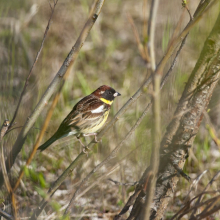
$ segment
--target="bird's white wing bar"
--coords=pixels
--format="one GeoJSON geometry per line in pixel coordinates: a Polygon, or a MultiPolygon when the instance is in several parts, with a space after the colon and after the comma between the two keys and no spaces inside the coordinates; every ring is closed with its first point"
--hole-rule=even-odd
{"type": "Polygon", "coordinates": [[[91,113],[99,113],[103,112],[104,108],[104,105],[101,105],[101,106],[91,111],[91,113]]]}

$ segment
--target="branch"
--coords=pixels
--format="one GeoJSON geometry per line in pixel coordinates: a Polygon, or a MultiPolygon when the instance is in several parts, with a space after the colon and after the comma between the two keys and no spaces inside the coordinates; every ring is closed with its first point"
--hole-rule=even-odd
{"type": "MultiPolygon", "coordinates": [[[[217,173],[206,186],[202,192],[190,200],[188,201],[186,201],[185,205],[169,220],[180,219],[186,214],[192,211],[190,218],[191,219],[199,219],[199,217],[204,218],[208,214],[206,213],[210,214],[210,212],[208,210],[212,207],[218,202],[220,198],[219,194],[219,190],[209,191],[206,190],[212,185],[212,183],[218,179],[220,175],[220,171],[217,172],[217,173]],[[198,209],[199,208],[200,208],[205,205],[207,205],[205,209],[204,207],[202,212],[200,211],[201,214],[195,216],[198,209]],[[210,197],[212,198],[205,201],[206,202],[201,202],[202,198],[206,195],[212,196],[210,197]],[[192,207],[191,205],[194,201],[194,205],[192,207]],[[214,196],[215,194],[219,195],[215,197],[214,196]],[[198,200],[195,202],[196,198],[198,200]]],[[[194,181],[198,182],[203,174],[204,174],[204,172],[198,176],[194,181]]],[[[214,208],[211,210],[213,212],[217,210],[214,208]]],[[[188,195],[191,191],[191,188],[189,192],[188,195]]],[[[218,209],[220,208],[219,206],[218,209]]]]}
{"type": "Polygon", "coordinates": [[[126,183],[122,183],[118,181],[112,180],[114,179],[109,178],[108,180],[112,182],[116,185],[123,186],[135,186],[139,183],[137,182],[135,182],[129,183],[130,182],[126,183]]]}
{"type": "MultiPolygon", "coordinates": [[[[100,168],[105,164],[107,163],[107,159],[108,159],[110,155],[113,155],[113,151],[108,157],[99,164],[93,168],[93,169],[81,182],[75,191],[64,213],[64,217],[68,212],[70,207],[74,201],[80,198],[83,193],[81,193],[79,194],[81,188],[87,183],[88,183],[89,178],[100,168]]],[[[119,165],[121,163],[135,151],[139,147],[136,147],[136,148],[123,157],[111,170],[115,169],[115,167],[119,165]]],[[[103,175],[106,176],[110,173],[109,172],[105,174],[103,175]]],[[[136,185],[136,183],[133,183],[133,185],[136,185]]],[[[88,187],[84,192],[87,191],[88,187]]],[[[94,185],[94,182],[91,184],[94,185]]],[[[90,186],[89,184],[89,188],[91,188],[90,186]]],[[[114,181],[115,183],[117,182],[115,181],[114,181]]],[[[112,179],[107,179],[110,180],[112,179]]]]}
{"type": "Polygon", "coordinates": [[[140,54],[143,60],[147,62],[148,63],[150,62],[150,58],[148,54],[147,50],[145,50],[144,45],[141,43],[139,34],[132,17],[129,13],[127,13],[127,17],[129,22],[130,22],[132,29],[134,33],[135,38],[138,48],[140,54]]]}
{"type": "Polygon", "coordinates": [[[57,0],[54,2],[54,6],[51,11],[51,15],[48,22],[44,35],[39,51],[38,51],[34,62],[26,79],[25,84],[22,91],[19,99],[18,104],[15,111],[14,115],[11,121],[11,123],[9,127],[9,129],[10,129],[16,118],[20,105],[26,89],[28,84],[29,79],[38,60],[41,52],[43,48],[46,37],[50,27],[52,17],[54,13],[56,5],[58,2],[58,0],[57,0]]]}
{"type": "MultiPolygon", "coordinates": [[[[13,188],[13,191],[15,191],[19,185],[22,178],[23,177],[25,168],[30,164],[34,156],[35,155],[40,143],[47,128],[53,112],[59,99],[60,93],[64,84],[65,81],[64,80],[58,92],[54,98],[51,106],[48,112],[42,128],[39,135],[37,140],[29,157],[25,165],[21,171],[17,180],[13,188]]],[[[54,7],[51,6],[52,13],[50,18],[50,20],[52,16],[55,9],[56,3],[57,5],[58,0],[54,2],[54,7]]],[[[46,30],[49,29],[49,25],[50,21],[49,19],[48,25],[46,30]]],[[[68,70],[66,74],[70,74],[69,73],[68,71],[70,71],[71,67],[68,70]]],[[[49,3],[50,5],[50,2],[49,3]]]]}
{"type": "MultiPolygon", "coordinates": [[[[156,66],[155,51],[154,44],[155,34],[156,18],[159,2],[159,0],[153,0],[151,3],[150,15],[149,20],[149,27],[148,31],[149,41],[150,59],[151,63],[151,68],[153,72],[156,70],[156,66]]],[[[159,84],[160,86],[160,83],[159,84]]]]}
{"type": "MultiPolygon", "coordinates": [[[[219,178],[220,174],[220,171],[217,172],[217,173],[207,185],[207,186],[204,188],[203,193],[207,191],[213,183],[215,181],[219,178]]],[[[201,195],[198,199],[195,205],[198,205],[201,201],[203,197],[203,195],[201,195]]],[[[192,213],[192,214],[193,215],[195,212],[192,213]]]]}
{"type": "Polygon", "coordinates": [[[10,125],[9,120],[6,119],[3,124],[0,131],[0,146],[1,144],[0,149],[1,147],[0,158],[1,160],[0,161],[3,174],[4,181],[7,189],[10,194],[12,191],[9,179],[7,173],[5,165],[5,160],[3,148],[2,140],[10,125]]]}
{"type": "Polygon", "coordinates": [[[143,16],[143,27],[142,32],[143,40],[143,44],[145,52],[145,53],[147,56],[148,57],[149,57],[147,45],[149,39],[148,38],[148,24],[147,20],[148,16],[147,17],[148,8],[148,4],[147,6],[148,0],[143,0],[143,6],[142,10],[143,16]]]}
{"type": "MultiPolygon", "coordinates": [[[[158,173],[159,163],[159,151],[160,147],[161,131],[161,117],[160,94],[160,87],[162,75],[162,71],[158,72],[157,70],[153,78],[153,93],[152,97],[153,111],[153,115],[152,138],[152,151],[151,155],[150,168],[149,172],[152,173],[151,179],[147,185],[147,187],[146,191],[148,192],[148,196],[146,198],[144,212],[144,220],[148,220],[150,215],[150,210],[153,199],[155,189],[157,173],[158,173]]],[[[156,17],[158,9],[159,1],[160,0],[155,0],[151,2],[150,18],[149,22],[150,32],[149,37],[150,49],[151,67],[152,71],[155,71],[156,67],[155,52],[154,43],[154,39],[156,24],[156,17]]]]}
{"type": "Polygon", "coordinates": [[[11,197],[13,210],[14,211],[15,219],[17,219],[17,211],[16,200],[13,192],[11,186],[7,173],[5,163],[4,151],[3,147],[2,140],[10,125],[9,120],[6,119],[3,124],[0,130],[0,162],[2,170],[3,176],[4,181],[7,189],[11,197]]]}
{"type": "Polygon", "coordinates": [[[2,216],[3,217],[7,220],[14,220],[13,216],[12,216],[0,209],[0,218],[2,216]]]}
{"type": "MultiPolygon", "coordinates": [[[[55,96],[48,112],[42,128],[36,142],[30,155],[28,159],[27,160],[25,165],[21,171],[17,180],[13,188],[13,191],[15,191],[19,185],[22,178],[24,174],[25,170],[25,169],[31,162],[33,158],[36,153],[40,143],[48,126],[54,110],[56,106],[60,96],[65,80],[64,80],[61,85],[59,90],[55,96]]],[[[70,67],[67,71],[66,75],[67,73],[68,75],[72,68],[70,67]]]]}
{"type": "MultiPolygon", "coordinates": [[[[9,126],[8,131],[13,125],[15,120],[23,97],[28,84],[29,79],[38,60],[41,52],[43,48],[46,37],[49,30],[53,14],[54,14],[55,8],[58,2],[58,0],[57,0],[55,1],[54,2],[54,6],[52,10],[51,15],[48,22],[47,26],[45,30],[44,36],[42,41],[41,44],[39,51],[38,51],[34,62],[26,79],[25,84],[22,91],[13,117],[9,126]]],[[[20,151],[26,138],[27,137],[24,137],[20,146],[14,146],[11,152],[10,153],[9,158],[6,162],[6,170],[9,171],[15,160],[15,159],[20,151]],[[12,157],[12,162],[11,159],[11,155],[12,157]]],[[[2,175],[2,171],[0,174],[0,188],[3,183],[2,175]]],[[[27,121],[25,125],[27,125],[27,121]]],[[[12,128],[10,131],[13,130],[12,128]]],[[[19,136],[21,134],[20,132],[19,136]]],[[[23,128],[25,127],[24,125],[23,128]]],[[[29,118],[28,119],[29,121],[29,118]]]]}

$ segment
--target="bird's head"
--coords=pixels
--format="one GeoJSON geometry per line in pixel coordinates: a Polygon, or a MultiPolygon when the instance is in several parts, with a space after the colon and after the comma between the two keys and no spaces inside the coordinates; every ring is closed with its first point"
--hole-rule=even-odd
{"type": "Polygon", "coordinates": [[[102,85],[104,86],[101,86],[96,90],[92,93],[94,95],[100,99],[102,101],[107,104],[111,105],[113,102],[114,98],[116,98],[116,97],[121,95],[121,94],[117,92],[112,88],[106,85],[102,85]]]}

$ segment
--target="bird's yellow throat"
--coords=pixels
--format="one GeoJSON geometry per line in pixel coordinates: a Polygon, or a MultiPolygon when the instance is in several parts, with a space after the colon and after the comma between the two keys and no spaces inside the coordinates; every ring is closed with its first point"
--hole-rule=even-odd
{"type": "Polygon", "coordinates": [[[112,101],[110,101],[103,98],[100,98],[101,101],[109,105],[110,105],[114,102],[112,101]]]}

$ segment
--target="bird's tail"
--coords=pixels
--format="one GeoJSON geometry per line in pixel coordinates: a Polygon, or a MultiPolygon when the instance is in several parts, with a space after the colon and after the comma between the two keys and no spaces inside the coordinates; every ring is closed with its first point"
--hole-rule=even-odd
{"type": "Polygon", "coordinates": [[[48,147],[54,142],[58,139],[55,134],[53,136],[42,145],[38,147],[38,150],[42,151],[46,149],[48,147]]]}

